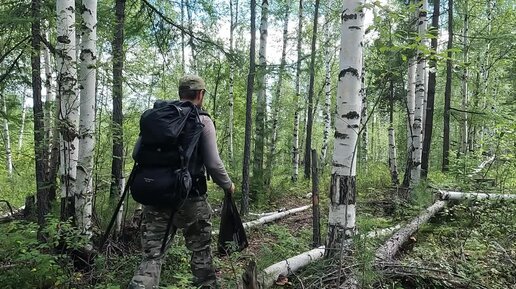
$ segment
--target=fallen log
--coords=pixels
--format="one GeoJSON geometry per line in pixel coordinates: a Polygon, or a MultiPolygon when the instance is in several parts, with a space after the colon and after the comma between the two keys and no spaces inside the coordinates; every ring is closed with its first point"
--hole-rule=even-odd
{"type": "MultiPolygon", "coordinates": [[[[246,229],[256,226],[264,224],[269,223],[295,213],[307,210],[307,209],[311,208],[311,204],[306,206],[300,207],[280,212],[267,215],[258,219],[251,221],[243,223],[244,230],[245,229],[246,229]]],[[[219,234],[219,230],[213,230],[211,235],[217,235],[219,234]]]]}
{"type": "Polygon", "coordinates": [[[443,200],[478,200],[482,199],[495,200],[501,200],[516,199],[516,194],[500,194],[478,193],[467,193],[461,192],[447,191],[439,190],[440,199],[443,200]]]}
{"type": "Polygon", "coordinates": [[[438,200],[434,204],[423,211],[420,215],[415,218],[407,225],[399,230],[390,238],[379,248],[377,250],[375,254],[376,260],[376,264],[382,262],[391,260],[397,253],[403,245],[405,243],[409,240],[410,236],[414,234],[425,223],[438,212],[444,208],[446,204],[446,201],[438,200]]]}
{"type": "Polygon", "coordinates": [[[299,212],[304,211],[312,207],[312,205],[309,205],[297,208],[296,208],[266,216],[260,218],[256,220],[250,221],[243,224],[243,225],[245,229],[253,227],[259,225],[269,223],[282,218],[289,215],[299,212]]]}
{"type": "MultiPolygon", "coordinates": [[[[258,278],[261,288],[268,288],[272,286],[280,276],[287,276],[293,272],[295,272],[320,259],[324,256],[325,246],[321,246],[319,247],[308,251],[287,259],[281,261],[266,268],[260,273],[258,278]]],[[[366,238],[374,238],[384,236],[389,234],[400,228],[402,226],[398,225],[397,226],[373,231],[366,234],[366,238]]],[[[351,244],[351,240],[349,240],[346,244],[347,245],[351,244]]]]}

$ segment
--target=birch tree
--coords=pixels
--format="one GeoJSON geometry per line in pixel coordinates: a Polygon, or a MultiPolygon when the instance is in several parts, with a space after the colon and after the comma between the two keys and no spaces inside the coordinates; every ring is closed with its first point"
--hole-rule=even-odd
{"type": "Polygon", "coordinates": [[[415,138],[413,126],[414,122],[415,102],[415,97],[416,61],[414,57],[411,57],[408,62],[407,85],[406,109],[407,111],[407,159],[404,178],[403,183],[403,187],[409,187],[412,182],[411,173],[412,169],[412,165],[414,150],[414,142],[415,138]]]}
{"type": "Polygon", "coordinates": [[[301,72],[302,50],[302,44],[303,4],[303,0],[299,0],[298,17],[297,49],[297,57],[296,68],[295,85],[294,114],[293,144],[292,149],[292,155],[293,171],[292,180],[297,182],[299,171],[299,126],[300,120],[299,116],[300,110],[299,102],[300,96],[300,78],[301,72]]]}
{"type": "Polygon", "coordinates": [[[82,0],[81,14],[82,18],[81,33],[80,71],[79,77],[81,93],[80,100],[79,144],[79,157],[77,173],[77,190],[75,196],[76,217],[77,225],[81,232],[89,238],[92,236],[92,204],[93,194],[92,189],[93,161],[95,141],[94,137],[95,127],[95,107],[96,95],[95,91],[96,75],[96,37],[97,15],[97,0],[82,0]]]}
{"type": "Polygon", "coordinates": [[[325,96],[324,117],[324,121],[323,142],[321,152],[321,156],[322,164],[325,164],[326,162],[330,131],[331,127],[331,117],[330,113],[331,109],[331,75],[330,62],[331,58],[330,51],[330,42],[329,23],[328,21],[324,27],[324,40],[325,46],[324,50],[325,74],[325,96]]]}
{"type": "Polygon", "coordinates": [[[22,148],[23,143],[24,127],[25,129],[26,112],[27,108],[25,103],[26,103],[27,92],[25,91],[24,90],[23,94],[21,106],[21,111],[22,113],[21,118],[21,122],[20,129],[18,137],[18,142],[17,151],[20,152],[22,148]]]}
{"type": "Polygon", "coordinates": [[[397,155],[395,138],[394,121],[394,85],[391,74],[390,85],[389,83],[390,89],[389,87],[390,92],[389,99],[389,117],[388,140],[389,144],[388,155],[388,160],[391,177],[392,183],[396,187],[399,183],[397,164],[397,155]]]}
{"type": "Polygon", "coordinates": [[[263,186],[263,169],[264,157],[265,135],[266,100],[266,92],[267,86],[266,82],[267,68],[266,60],[268,29],[268,0],[263,0],[261,7],[260,38],[259,51],[258,55],[259,59],[257,81],[257,90],[255,125],[255,142],[253,164],[253,181],[254,187],[252,190],[254,199],[257,199],[257,190],[263,186]]]}
{"type": "Polygon", "coordinates": [[[329,257],[338,255],[342,249],[343,241],[355,235],[356,191],[356,146],[358,138],[358,131],[360,122],[361,102],[359,91],[361,84],[360,78],[362,71],[362,44],[364,32],[364,13],[361,8],[364,2],[360,1],[344,1],[341,16],[341,41],[337,97],[337,111],[335,117],[335,138],[330,193],[330,204],[328,222],[328,234],[325,255],[329,257]]]}
{"type": "Polygon", "coordinates": [[[362,105],[360,121],[360,125],[362,133],[361,159],[364,164],[366,164],[368,160],[368,133],[367,120],[368,116],[367,105],[367,96],[365,84],[365,78],[366,68],[363,60],[363,64],[361,78],[361,88],[360,93],[362,105]]]}
{"type": "Polygon", "coordinates": [[[272,123],[271,136],[269,146],[269,154],[267,159],[268,163],[266,172],[267,174],[266,180],[266,184],[269,185],[272,177],[272,173],[274,166],[274,161],[276,157],[277,144],[278,132],[278,117],[280,106],[279,100],[281,99],[282,88],[283,82],[283,78],[285,73],[286,61],[286,52],[288,41],[288,24],[290,12],[290,6],[288,2],[284,3],[286,4],[284,19],[282,42],[282,50],[279,70],[278,75],[278,80],[271,105],[272,107],[272,123]]]}
{"type": "Polygon", "coordinates": [[[9,125],[7,114],[7,107],[6,96],[2,93],[0,93],[0,95],[2,102],[2,109],[4,117],[3,120],[3,138],[4,146],[6,157],[6,167],[9,177],[12,177],[13,171],[12,151],[11,144],[9,125]]]}
{"type": "Polygon", "coordinates": [[[304,178],[309,179],[311,175],[311,156],[313,116],[314,110],[313,97],[314,99],[315,72],[316,74],[315,65],[316,48],[317,34],[318,24],[319,8],[320,0],[315,0],[315,9],[313,23],[313,29],[311,47],[310,77],[309,81],[308,102],[307,112],[306,131],[305,151],[304,160],[304,178]]]}
{"type": "Polygon", "coordinates": [[[416,68],[415,101],[414,121],[412,130],[414,138],[413,141],[412,168],[411,166],[411,188],[418,184],[420,179],[421,173],[422,140],[423,114],[425,94],[425,76],[426,72],[424,54],[422,46],[426,43],[422,40],[425,38],[427,27],[427,0],[424,0],[419,3],[418,12],[419,10],[418,29],[418,35],[417,64],[416,68]]]}
{"type": "Polygon", "coordinates": [[[76,44],[75,21],[75,1],[71,0],[59,0],[56,2],[57,12],[57,42],[56,49],[57,53],[58,91],[60,102],[60,112],[59,116],[61,147],[60,151],[61,167],[61,198],[62,200],[61,215],[64,219],[74,215],[69,211],[73,210],[73,195],[76,185],[76,174],[78,150],[78,135],[79,105],[79,97],[77,93],[76,44]]]}

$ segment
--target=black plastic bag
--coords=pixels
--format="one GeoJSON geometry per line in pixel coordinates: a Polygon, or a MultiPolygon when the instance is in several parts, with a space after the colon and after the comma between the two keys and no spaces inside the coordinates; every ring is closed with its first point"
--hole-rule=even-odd
{"type": "Polygon", "coordinates": [[[245,231],[241,219],[234,201],[230,193],[226,193],[224,199],[221,215],[221,220],[218,241],[218,252],[223,255],[228,255],[233,252],[237,251],[241,251],[247,247],[248,243],[245,231]]]}

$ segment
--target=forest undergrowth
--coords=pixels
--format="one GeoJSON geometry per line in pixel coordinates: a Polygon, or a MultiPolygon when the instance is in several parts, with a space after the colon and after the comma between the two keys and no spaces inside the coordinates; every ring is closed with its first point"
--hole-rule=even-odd
{"type": "MultiPolygon", "coordinates": [[[[475,201],[452,203],[412,237],[396,261],[379,271],[373,268],[374,251],[386,239],[365,239],[362,233],[402,223],[417,215],[420,210],[433,202],[432,189],[438,186],[458,189],[463,182],[458,182],[441,174],[432,175],[414,191],[413,202],[400,201],[399,195],[404,193],[390,186],[390,178],[387,168],[382,164],[368,166],[367,178],[359,178],[357,204],[360,212],[357,216],[358,234],[354,239],[353,258],[344,258],[340,265],[323,260],[310,265],[305,269],[288,277],[279,288],[334,288],[345,279],[348,272],[354,272],[363,288],[516,288],[516,208],[513,203],[475,201]]],[[[73,254],[73,250],[81,247],[82,242],[76,229],[68,222],[61,222],[51,215],[45,234],[49,237],[46,243],[39,243],[36,238],[38,227],[34,222],[15,221],[0,225],[0,231],[5,237],[0,240],[1,251],[0,262],[0,282],[7,288],[125,288],[140,260],[139,232],[128,229],[122,240],[110,242],[106,248],[93,259],[90,270],[79,270],[77,265],[84,261],[73,254]]],[[[237,288],[237,283],[250,260],[257,260],[258,270],[312,248],[312,224],[311,211],[307,210],[287,217],[273,223],[252,228],[248,232],[249,248],[228,257],[216,256],[215,261],[221,288],[237,288]]],[[[161,276],[163,288],[176,289],[193,288],[190,282],[189,255],[181,236],[176,236],[174,244],[168,252],[161,276]]],[[[302,206],[310,203],[308,183],[302,181],[294,187],[286,180],[273,183],[266,203],[262,202],[254,211],[261,212],[302,206]]],[[[213,228],[218,229],[222,192],[214,189],[210,195],[210,202],[214,210],[213,228]]],[[[324,241],[326,231],[328,199],[326,194],[321,193],[321,233],[324,241]]],[[[328,186],[328,179],[323,179],[320,188],[323,193],[328,186]]],[[[254,219],[248,215],[245,220],[254,219]]]]}

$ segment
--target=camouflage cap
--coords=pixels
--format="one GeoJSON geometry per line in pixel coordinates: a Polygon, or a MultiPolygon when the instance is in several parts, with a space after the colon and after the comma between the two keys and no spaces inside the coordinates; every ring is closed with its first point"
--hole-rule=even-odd
{"type": "Polygon", "coordinates": [[[200,77],[196,75],[186,75],[182,77],[181,77],[179,81],[179,90],[201,90],[206,89],[206,86],[204,80],[200,77]]]}

